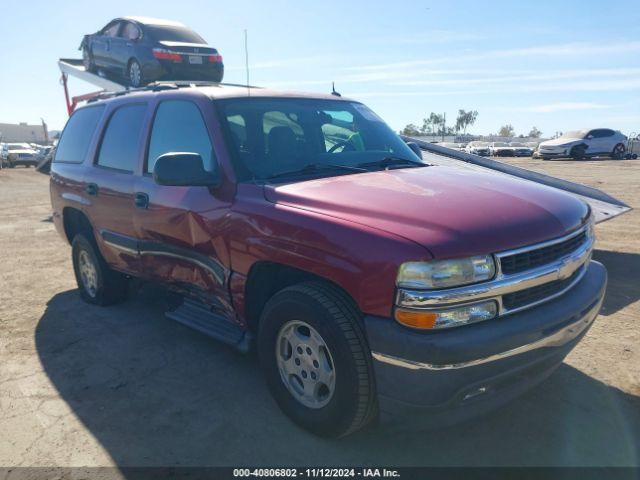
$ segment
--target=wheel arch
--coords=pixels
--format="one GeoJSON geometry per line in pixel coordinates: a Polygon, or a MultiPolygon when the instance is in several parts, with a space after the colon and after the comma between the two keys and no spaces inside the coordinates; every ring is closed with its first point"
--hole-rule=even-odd
{"type": "Polygon", "coordinates": [[[329,278],[295,267],[282,263],[270,261],[257,261],[251,267],[246,278],[243,291],[244,315],[248,327],[251,331],[256,332],[261,314],[268,300],[278,292],[289,286],[309,281],[320,281],[331,285],[345,295],[359,313],[361,311],[357,303],[351,294],[345,288],[329,278]]]}
{"type": "Polygon", "coordinates": [[[95,241],[93,226],[85,213],[78,209],[73,207],[65,207],[62,212],[63,224],[65,235],[70,245],[73,241],[73,238],[79,233],[85,233],[91,236],[95,241]]]}

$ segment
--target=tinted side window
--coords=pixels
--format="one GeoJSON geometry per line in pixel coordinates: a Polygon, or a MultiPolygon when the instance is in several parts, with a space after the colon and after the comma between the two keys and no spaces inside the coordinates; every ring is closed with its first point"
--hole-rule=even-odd
{"type": "Polygon", "coordinates": [[[120,36],[127,39],[132,40],[137,40],[140,36],[140,32],[138,28],[135,24],[128,22],[127,22],[124,27],[120,36]]]}
{"type": "Polygon", "coordinates": [[[124,106],[117,109],[111,117],[105,131],[99,153],[97,164],[105,167],[112,168],[129,172],[133,172],[138,159],[140,133],[142,128],[147,106],[144,104],[133,104],[124,106]]]}
{"type": "Polygon", "coordinates": [[[601,132],[602,132],[601,136],[604,137],[609,137],[613,136],[615,132],[613,130],[607,129],[602,129],[601,132]]]}
{"type": "Polygon", "coordinates": [[[152,172],[157,158],[165,153],[174,152],[184,152],[197,153],[203,158],[204,168],[208,171],[212,171],[214,159],[212,147],[204,121],[199,109],[193,102],[172,100],[160,103],[156,113],[150,139],[146,172],[152,172]]]}
{"type": "Polygon", "coordinates": [[[75,112],[68,121],[57,147],[54,162],[82,163],[87,153],[92,138],[104,110],[104,106],[97,106],[95,107],[84,108],[75,112]]]}
{"type": "Polygon", "coordinates": [[[120,22],[114,22],[114,23],[105,28],[102,34],[105,36],[112,37],[116,37],[120,26],[120,22]]]}

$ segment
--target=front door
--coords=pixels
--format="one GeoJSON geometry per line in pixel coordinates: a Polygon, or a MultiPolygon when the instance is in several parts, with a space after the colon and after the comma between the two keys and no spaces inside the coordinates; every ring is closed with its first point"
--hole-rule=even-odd
{"type": "Polygon", "coordinates": [[[136,232],[133,216],[135,198],[134,193],[135,175],[141,154],[142,141],[142,131],[148,105],[141,103],[123,105],[110,112],[96,156],[94,165],[88,169],[84,179],[86,191],[91,204],[87,207],[89,217],[97,228],[95,234],[101,251],[107,263],[118,270],[137,275],[140,271],[136,232]]]}
{"type": "Polygon", "coordinates": [[[134,194],[147,201],[145,206],[142,201],[134,214],[140,240],[141,265],[146,277],[183,288],[213,306],[218,313],[226,317],[232,317],[232,310],[227,282],[229,277],[229,263],[226,251],[225,232],[230,203],[218,197],[206,187],[186,187],[162,186],[155,183],[152,177],[155,160],[161,155],[171,152],[188,152],[201,154],[206,169],[211,170],[216,162],[212,142],[199,106],[189,100],[166,100],[159,103],[151,129],[144,175],[137,180],[134,194]]]}

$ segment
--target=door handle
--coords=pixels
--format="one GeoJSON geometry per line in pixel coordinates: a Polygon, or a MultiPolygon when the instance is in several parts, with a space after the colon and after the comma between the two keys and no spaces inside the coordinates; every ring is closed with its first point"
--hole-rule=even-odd
{"type": "Polygon", "coordinates": [[[90,183],[86,185],[85,190],[87,194],[93,196],[97,196],[99,191],[99,188],[97,184],[93,183],[90,183]]]}
{"type": "Polygon", "coordinates": [[[149,202],[149,195],[143,192],[136,192],[134,196],[134,203],[136,207],[137,208],[144,209],[148,208],[149,202]]]}

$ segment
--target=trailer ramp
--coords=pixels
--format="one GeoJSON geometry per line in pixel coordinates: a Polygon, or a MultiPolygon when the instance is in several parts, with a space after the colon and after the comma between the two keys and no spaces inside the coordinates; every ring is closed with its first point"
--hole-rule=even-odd
{"type": "Polygon", "coordinates": [[[82,59],[76,59],[62,58],[57,62],[62,75],[61,82],[63,84],[68,113],[70,116],[80,102],[89,100],[107,92],[119,92],[128,90],[128,87],[107,78],[99,73],[90,72],[85,70],[82,59]],[[67,81],[69,76],[79,79],[96,86],[102,90],[87,94],[71,97],[69,94],[67,81]]]}
{"type": "Polygon", "coordinates": [[[531,181],[571,193],[590,205],[594,214],[596,224],[608,220],[631,210],[630,206],[598,189],[536,172],[485,157],[475,155],[444,147],[415,138],[406,136],[400,136],[407,142],[412,142],[418,145],[423,153],[423,158],[426,162],[435,164],[475,170],[486,172],[489,170],[495,173],[512,176],[531,181]]]}

